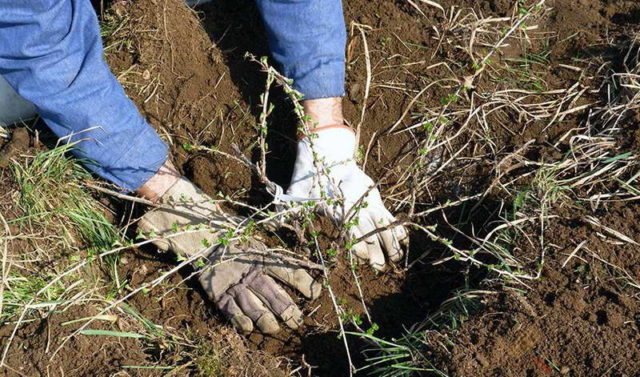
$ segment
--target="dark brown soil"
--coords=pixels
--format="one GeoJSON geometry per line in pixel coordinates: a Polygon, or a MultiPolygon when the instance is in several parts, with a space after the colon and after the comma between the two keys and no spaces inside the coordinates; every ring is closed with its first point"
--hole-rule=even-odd
{"type": "MultiPolygon", "coordinates": [[[[0,376],[94,376],[117,375],[138,376],[161,376],[170,370],[174,375],[286,377],[290,374],[289,360],[251,348],[246,339],[219,321],[209,305],[204,305],[199,292],[183,285],[181,275],[173,275],[158,289],[136,295],[127,304],[135,311],[163,329],[164,336],[150,336],[142,341],[126,337],[81,335],[70,338],[63,348],[57,348],[88,319],[101,313],[106,302],[88,298],[77,304],[68,305],[62,304],[54,311],[31,312],[14,334],[15,324],[10,322],[0,325],[0,344],[3,350],[11,342],[5,366],[0,369],[0,376]],[[178,287],[177,293],[158,300],[163,291],[172,287],[178,287]]],[[[120,259],[122,281],[133,287],[158,277],[169,264],[135,250],[120,259]]],[[[10,222],[22,215],[15,205],[16,185],[8,171],[4,168],[0,186],[3,194],[0,198],[0,208],[5,219],[10,222]]],[[[92,330],[103,330],[141,334],[141,323],[128,316],[114,315],[115,322],[94,321],[88,328],[92,330]]],[[[27,240],[17,239],[8,242],[9,256],[15,256],[18,251],[31,250],[36,246],[27,240]]],[[[109,280],[109,276],[101,268],[92,268],[85,278],[109,280]]],[[[39,269],[31,272],[35,278],[38,274],[48,276],[47,262],[31,266],[39,269]]],[[[10,225],[12,235],[18,235],[21,228],[10,225]]],[[[65,263],[60,254],[56,263],[65,263]]],[[[23,153],[38,152],[26,149],[23,153]]],[[[35,233],[40,230],[31,228],[35,233]]]]}
{"type": "MultiPolygon", "coordinates": [[[[640,340],[639,321],[640,305],[635,288],[630,288],[628,279],[622,276],[618,267],[626,270],[635,281],[640,277],[639,246],[629,244],[618,245],[610,239],[603,239],[592,226],[581,221],[579,216],[568,216],[561,221],[553,222],[546,241],[559,246],[557,251],[547,256],[546,267],[540,280],[533,283],[526,295],[507,289],[487,300],[482,314],[472,318],[456,336],[456,344],[448,361],[448,368],[453,376],[542,376],[559,375],[582,376],[637,376],[640,369],[640,340]],[[564,265],[566,261],[578,245],[577,240],[586,241],[582,248],[564,265]],[[602,265],[601,260],[607,261],[610,265],[602,265]]],[[[612,206],[601,219],[608,226],[616,226],[622,233],[638,236],[638,223],[630,220],[638,216],[640,205],[612,206]]]]}
{"type": "MultiPolygon", "coordinates": [[[[261,24],[245,20],[260,18],[252,2],[229,3],[219,2],[201,7],[204,29],[199,27],[193,13],[176,5],[180,0],[166,2],[174,12],[165,12],[152,1],[144,0],[121,5],[128,16],[136,21],[136,28],[155,31],[164,37],[130,31],[137,51],[121,51],[107,55],[115,72],[124,71],[135,63],[137,72],[151,71],[150,76],[159,75],[162,85],[158,87],[152,99],[147,101],[148,93],[139,94],[139,86],[127,92],[142,108],[144,113],[158,129],[171,135],[173,158],[186,175],[207,192],[214,195],[219,191],[253,203],[264,196],[246,167],[222,156],[184,150],[184,144],[214,146],[228,153],[234,154],[231,146],[234,142],[251,157],[257,133],[254,128],[258,98],[263,88],[265,78],[254,63],[248,62],[244,56],[247,51],[257,56],[268,55],[261,24]]],[[[391,273],[379,276],[365,268],[359,271],[365,301],[380,336],[399,335],[405,326],[422,320],[428,312],[446,298],[449,290],[462,284],[464,278],[459,266],[428,267],[414,275],[391,273]],[[439,278],[432,280],[422,279],[427,275],[439,278]]],[[[316,302],[308,304],[306,310],[315,313],[306,320],[308,326],[304,333],[283,332],[272,338],[253,333],[248,339],[258,348],[297,359],[303,354],[307,363],[320,367],[313,372],[322,375],[342,375],[348,371],[342,340],[338,339],[336,331],[336,316],[329,296],[325,295],[316,302]]],[[[282,94],[275,92],[276,111],[272,119],[268,143],[271,147],[268,163],[270,178],[284,186],[288,183],[294,156],[294,136],[296,120],[282,94]]],[[[368,125],[361,130],[365,145],[375,132],[380,132],[398,119],[410,98],[402,93],[374,91],[367,112],[368,125]]],[[[332,271],[332,286],[343,306],[362,318],[365,329],[372,325],[366,319],[351,272],[343,258],[338,258],[332,271]]],[[[425,36],[398,21],[398,17],[413,18],[394,5],[383,3],[383,13],[378,16],[386,36],[396,31],[418,43],[425,36]],[[385,25],[387,21],[394,23],[393,30],[385,25]]],[[[371,156],[381,163],[371,164],[374,176],[382,176],[386,168],[407,145],[408,135],[384,139],[384,155],[374,151],[371,156]]],[[[360,84],[351,86],[349,100],[345,102],[347,118],[354,121],[358,118],[363,88],[360,84]]],[[[409,75],[420,77],[427,76],[423,65],[401,75],[391,70],[380,72],[381,80],[405,79],[409,75]]],[[[353,69],[351,81],[362,83],[364,70],[360,62],[353,69]]],[[[349,49],[352,53],[349,59],[356,60],[355,52],[363,46],[351,43],[349,49]]],[[[353,344],[353,358],[359,359],[357,350],[362,344],[353,344]]],[[[417,254],[424,246],[417,238],[414,242],[417,254]]],[[[367,10],[381,12],[372,4],[366,4],[367,10]]],[[[385,54],[401,47],[391,44],[385,54]]],[[[411,86],[418,89],[422,83],[415,82],[411,86]]],[[[326,242],[337,242],[329,236],[326,242]]],[[[202,306],[211,305],[203,300],[202,306]]]]}
{"type": "Polygon", "coordinates": [[[9,141],[4,144],[0,150],[0,168],[4,168],[8,167],[11,162],[11,159],[17,157],[20,153],[29,148],[30,140],[29,134],[26,129],[22,128],[18,128],[13,132],[9,141]]]}
{"type": "MultiPolygon", "coordinates": [[[[443,256],[442,248],[417,232],[412,234],[411,259],[431,253],[407,272],[391,272],[381,275],[360,267],[358,274],[372,321],[380,328],[375,334],[388,339],[400,336],[409,327],[424,320],[458,289],[496,289],[481,301],[481,308],[460,328],[452,331],[448,354],[429,342],[426,347],[434,364],[452,376],[637,376],[640,369],[640,322],[637,290],[628,287],[612,264],[629,272],[635,281],[640,281],[639,246],[611,243],[581,219],[587,209],[559,208],[560,218],[551,222],[545,241],[556,246],[546,258],[542,278],[532,282],[524,293],[485,282],[486,272],[456,261],[430,264],[443,256]],[[563,267],[568,256],[583,239],[587,244],[563,267]]],[[[269,199],[246,166],[218,154],[195,150],[191,146],[213,147],[233,155],[233,143],[248,156],[255,157],[257,106],[265,78],[256,65],[243,58],[246,51],[258,56],[269,54],[258,15],[252,1],[216,1],[193,12],[177,0],[115,1],[107,11],[107,21],[127,23],[116,35],[106,38],[108,62],[130,96],[171,147],[172,158],[184,174],[211,195],[224,194],[242,201],[265,204],[269,199]]],[[[366,170],[375,179],[381,179],[382,192],[390,191],[409,162],[401,157],[417,145],[408,133],[390,135],[384,132],[399,119],[416,92],[450,72],[433,64],[446,60],[463,72],[470,63],[463,53],[439,48],[432,24],[443,19],[440,10],[424,6],[425,18],[406,1],[350,0],[344,3],[347,26],[354,22],[371,26],[367,38],[375,73],[361,134],[361,145],[370,146],[366,170]]],[[[232,333],[194,283],[179,284],[191,271],[184,271],[150,293],[137,295],[127,303],[155,324],[200,338],[215,340],[216,345],[232,344],[240,354],[231,355],[238,364],[254,363],[269,366],[265,375],[277,375],[278,359],[268,355],[284,356],[318,376],[347,376],[347,365],[342,340],[337,337],[335,313],[327,293],[314,303],[301,303],[309,315],[304,331],[284,332],[272,338],[253,333],[244,341],[232,333]],[[166,289],[180,287],[164,296],[166,289]]],[[[95,315],[97,306],[71,309],[21,328],[8,363],[27,375],[110,375],[122,371],[122,365],[146,365],[151,362],[183,364],[189,362],[151,346],[146,350],[135,340],[74,339],[52,362],[44,352],[75,328],[58,326],[64,321],[95,315]]],[[[554,0],[546,4],[555,10],[538,27],[551,33],[549,65],[539,69],[545,89],[566,88],[581,77],[579,73],[557,68],[558,63],[574,65],[573,57],[614,60],[618,52],[605,42],[624,37],[640,23],[640,6],[632,0],[554,0]]],[[[533,138],[529,159],[553,160],[558,152],[548,146],[579,123],[585,113],[577,113],[547,128],[545,121],[522,124],[515,118],[495,120],[489,130],[500,152],[487,151],[485,145],[468,145],[469,156],[482,156],[451,171],[452,179],[435,183],[420,201],[427,206],[482,191],[493,181],[488,170],[498,154],[514,151],[533,138]]],[[[268,176],[286,187],[293,163],[295,119],[283,94],[276,91],[269,133],[268,176]]],[[[344,105],[349,122],[358,124],[366,79],[362,40],[357,31],[350,35],[347,52],[348,94],[344,105]]],[[[160,275],[176,262],[150,248],[123,255],[120,272],[133,288],[160,275]]],[[[343,306],[362,318],[364,329],[369,327],[350,269],[342,256],[331,261],[331,284],[343,306]]],[[[603,208],[596,215],[604,224],[638,240],[640,208],[637,203],[603,208]]],[[[511,15],[515,1],[442,0],[442,7],[472,8],[479,13],[499,17],[511,15]]],[[[463,230],[484,232],[483,225],[499,211],[491,200],[486,200],[463,230]]],[[[638,124],[631,122],[620,141],[621,151],[640,149],[638,124]]],[[[419,101],[416,112],[438,103],[451,89],[443,86],[419,101]]],[[[523,241],[516,248],[524,259],[536,260],[540,252],[523,241]]],[[[359,368],[365,363],[358,351],[366,345],[351,338],[352,355],[359,368]]],[[[438,224],[446,237],[454,234],[439,215],[423,225],[438,224]]],[[[510,46],[497,59],[519,58],[520,46],[510,46]]],[[[158,371],[128,370],[129,375],[162,375],[158,371]]],[[[337,244],[328,225],[322,242],[337,244]]],[[[478,86],[499,89],[499,85],[485,78],[478,86]]],[[[584,104],[601,99],[596,92],[582,98],[584,104]]],[[[6,340],[11,328],[0,328],[0,339],[6,340]]],[[[449,218],[463,215],[464,209],[446,213],[449,218]]],[[[599,87],[587,76],[582,82],[599,87]]]]}

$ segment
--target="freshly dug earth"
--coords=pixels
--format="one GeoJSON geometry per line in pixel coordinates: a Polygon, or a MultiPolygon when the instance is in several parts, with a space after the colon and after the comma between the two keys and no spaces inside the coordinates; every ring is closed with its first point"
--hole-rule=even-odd
{"type": "MultiPolygon", "coordinates": [[[[117,73],[136,65],[135,73],[149,71],[152,78],[158,75],[158,90],[128,91],[162,135],[171,135],[173,156],[186,175],[211,194],[220,191],[235,198],[252,202],[266,200],[248,168],[222,156],[185,151],[184,144],[213,146],[229,153],[234,142],[249,156],[255,149],[257,106],[265,77],[243,56],[247,51],[259,57],[268,53],[257,12],[251,2],[218,2],[200,7],[203,31],[195,14],[168,0],[161,11],[153,0],[123,5],[138,29],[151,30],[158,34],[131,33],[137,53],[110,52],[109,61],[117,73]]],[[[489,375],[517,376],[562,373],[578,376],[598,374],[634,375],[638,369],[637,299],[628,297],[607,277],[580,277],[584,259],[574,258],[564,268],[560,267],[577,239],[589,238],[593,243],[590,249],[600,257],[623,268],[639,277],[637,245],[612,246],[597,240],[592,228],[567,212],[565,218],[553,224],[546,241],[559,246],[559,250],[548,258],[543,277],[522,296],[507,290],[484,303],[486,309],[463,329],[451,356],[445,355],[436,363],[453,376],[489,375]]],[[[406,91],[419,91],[436,73],[429,67],[438,61],[458,58],[453,52],[436,50],[429,22],[405,1],[347,1],[345,7],[347,23],[356,22],[374,27],[368,38],[375,74],[362,132],[361,145],[369,145],[376,133],[381,133],[398,120],[412,97],[406,91]],[[392,83],[407,90],[385,89],[380,83],[392,83]],[[402,56],[395,61],[386,57],[402,56]]],[[[382,337],[398,336],[404,327],[420,322],[468,278],[474,287],[484,274],[453,262],[435,266],[419,265],[405,274],[389,273],[379,277],[367,271],[360,271],[365,300],[382,337]]],[[[632,29],[638,18],[640,7],[632,1],[558,1],[549,4],[555,11],[540,27],[555,36],[549,50],[552,64],[571,64],[575,55],[583,58],[608,52],[601,42],[607,32],[632,29]]],[[[334,331],[337,321],[327,294],[306,309],[312,311],[305,334],[284,333],[272,338],[254,334],[249,339],[259,348],[299,360],[301,353],[317,375],[335,376],[346,374],[347,366],[342,343],[334,331]]],[[[286,186],[291,169],[295,123],[289,104],[276,94],[276,111],[270,123],[269,177],[286,186]]],[[[580,113],[546,129],[543,121],[518,130],[519,125],[511,122],[508,132],[496,126],[499,149],[514,150],[532,138],[536,139],[536,153],[547,154],[545,143],[555,140],[580,122],[580,113]]],[[[393,174],[385,174],[396,164],[404,164],[398,157],[412,145],[406,133],[373,139],[367,172],[382,182],[383,188],[393,185],[393,174]]],[[[357,124],[365,91],[366,75],[362,40],[353,32],[347,49],[348,93],[345,112],[348,120],[357,124]]],[[[332,271],[332,287],[355,313],[363,315],[356,286],[345,263],[339,259],[332,271]]],[[[490,15],[507,16],[515,9],[512,1],[444,1],[442,6],[470,7],[490,15]]],[[[631,237],[638,234],[634,224],[640,212],[624,207],[607,209],[605,218],[631,237]]],[[[549,67],[542,75],[548,89],[560,88],[579,77],[570,71],[549,67]]],[[[480,163],[466,171],[473,177],[462,179],[461,184],[486,186],[490,182],[480,163]]],[[[420,256],[431,243],[414,234],[411,257],[420,256]]],[[[447,198],[455,195],[448,184],[433,188],[433,198],[447,198]]],[[[520,50],[513,45],[501,58],[517,57],[520,50]]],[[[422,99],[426,107],[441,100],[437,90],[433,98],[422,99]]],[[[437,20],[441,16],[436,9],[427,9],[427,15],[437,20]]],[[[524,250],[533,259],[538,250],[524,250]]]]}
{"type": "MultiPolygon", "coordinates": [[[[552,223],[545,241],[558,247],[555,252],[548,256],[542,277],[532,284],[526,294],[505,290],[487,299],[481,314],[472,318],[458,334],[452,355],[446,358],[451,375],[462,376],[544,376],[555,375],[586,376],[637,376],[640,369],[640,333],[638,329],[640,305],[636,288],[630,288],[628,278],[637,281],[640,276],[639,246],[602,237],[594,226],[584,222],[579,215],[574,214],[552,223]],[[628,271],[630,278],[621,274],[621,269],[628,271]]],[[[640,230],[637,222],[640,205],[613,205],[601,219],[604,225],[614,227],[624,234],[636,236],[640,230]]],[[[524,254],[531,251],[523,247],[524,254]]]]}
{"type": "MultiPolygon", "coordinates": [[[[107,60],[129,95],[170,146],[173,160],[186,176],[212,196],[223,194],[238,201],[264,205],[270,200],[246,166],[215,152],[202,151],[198,146],[208,146],[233,155],[233,143],[247,156],[256,158],[256,121],[265,78],[258,66],[243,57],[247,51],[259,57],[269,54],[258,14],[252,1],[216,1],[192,12],[178,0],[114,1],[103,20],[119,27],[105,37],[107,60]]],[[[636,376],[640,367],[640,322],[637,291],[625,284],[620,268],[640,282],[640,247],[601,236],[593,226],[584,221],[585,208],[565,204],[553,209],[560,217],[549,224],[544,240],[555,250],[546,256],[542,277],[523,290],[491,285],[498,293],[485,295],[477,312],[450,335],[453,343],[445,353],[436,341],[426,347],[433,364],[451,376],[636,376]],[[586,242],[569,258],[582,241],[586,242]]],[[[359,124],[363,101],[367,106],[359,143],[367,147],[366,172],[381,183],[381,190],[392,206],[405,199],[395,186],[409,162],[401,157],[417,145],[408,133],[384,133],[399,120],[418,91],[449,72],[438,62],[448,62],[464,71],[471,62],[462,52],[439,47],[439,36],[430,26],[443,21],[442,12],[434,7],[423,7],[423,15],[405,0],[345,0],[345,16],[351,32],[347,50],[348,85],[344,111],[350,123],[359,124]],[[367,73],[363,40],[353,23],[368,25],[367,40],[373,74],[370,94],[365,100],[367,73]]],[[[308,315],[305,328],[298,332],[285,331],[272,338],[252,333],[246,341],[232,333],[194,282],[179,285],[192,271],[184,271],[156,290],[135,296],[127,303],[155,324],[213,342],[220,349],[229,343],[231,363],[263,365],[265,369],[250,371],[248,375],[276,375],[287,368],[275,357],[284,356],[313,376],[347,376],[348,366],[342,340],[337,337],[337,318],[328,294],[311,303],[300,302],[308,315]]],[[[363,267],[357,271],[371,319],[379,328],[375,335],[388,339],[400,336],[405,329],[424,320],[458,289],[486,289],[486,272],[446,257],[442,247],[418,232],[412,233],[409,261],[421,260],[406,272],[394,271],[379,275],[363,267]]],[[[47,320],[33,322],[19,330],[9,361],[28,375],[104,375],[123,372],[122,365],[185,364],[189,361],[128,339],[79,338],[67,345],[51,363],[45,351],[74,329],[57,326],[63,322],[96,314],[97,307],[72,308],[47,320]]],[[[602,41],[621,39],[638,29],[640,6],[634,1],[558,0],[547,3],[552,13],[538,24],[541,33],[549,33],[549,65],[539,68],[540,83],[522,79],[522,85],[543,85],[545,90],[569,87],[577,79],[591,84],[595,77],[561,68],[557,64],[575,65],[573,57],[615,59],[617,52],[602,41]]],[[[495,119],[489,132],[498,151],[511,153],[533,138],[528,158],[549,161],[557,157],[551,145],[585,118],[581,111],[547,127],[546,122],[520,124],[517,118],[495,119]]],[[[433,183],[426,196],[418,199],[420,209],[483,191],[494,181],[490,168],[494,157],[475,139],[468,147],[469,162],[452,169],[448,179],[433,183]]],[[[268,177],[286,187],[294,159],[296,120],[282,92],[273,91],[276,110],[270,119],[268,177]]],[[[153,279],[176,263],[170,255],[158,255],[152,247],[125,254],[119,270],[133,288],[153,279]]],[[[363,328],[369,326],[352,273],[343,255],[331,260],[331,284],[344,309],[364,320],[363,328]]],[[[614,204],[599,209],[596,215],[604,224],[638,241],[639,204],[614,204]]],[[[511,16],[516,1],[440,0],[442,7],[470,8],[487,17],[511,16]]],[[[463,230],[484,232],[484,224],[495,218],[498,205],[487,199],[463,230]]],[[[620,151],[639,151],[638,123],[631,117],[619,142],[620,151]]],[[[441,105],[441,98],[450,94],[450,86],[435,86],[429,98],[420,98],[411,113],[441,105]]],[[[522,259],[536,261],[540,251],[521,239],[514,248],[522,259]]],[[[502,62],[521,57],[522,45],[507,46],[495,60],[502,62]]],[[[330,224],[324,224],[323,246],[338,248],[338,241],[330,224]]],[[[370,345],[348,338],[357,368],[366,363],[357,350],[370,345]]],[[[453,235],[440,215],[421,225],[440,224],[445,235],[453,235]]],[[[129,375],[162,375],[158,370],[126,369],[129,375]]],[[[581,104],[600,100],[600,93],[590,91],[581,104]]],[[[463,209],[446,211],[449,219],[462,215],[463,209]]],[[[486,77],[477,86],[500,86],[486,77]]],[[[11,329],[1,329],[0,336],[5,340],[11,329]]],[[[293,240],[293,236],[280,232],[282,239],[293,240]]],[[[242,213],[245,209],[229,206],[229,210],[242,213]]],[[[534,234],[540,230],[533,227],[524,229],[534,234]]],[[[534,48],[540,48],[542,41],[533,41],[534,48]]],[[[487,132],[471,129],[470,134],[487,132]]]]}
{"type": "MultiPolygon", "coordinates": [[[[245,339],[236,332],[220,323],[199,298],[192,299],[197,293],[183,286],[180,275],[172,275],[165,283],[166,287],[180,287],[181,291],[165,300],[156,300],[155,291],[137,295],[129,302],[134,312],[149,315],[155,324],[162,323],[162,337],[149,336],[143,341],[126,337],[81,335],[69,339],[65,347],[57,348],[88,319],[101,314],[106,302],[103,295],[112,293],[113,283],[106,264],[95,263],[64,279],[67,287],[87,282],[90,288],[76,296],[74,291],[53,308],[46,304],[39,309],[28,311],[16,332],[15,324],[23,308],[18,308],[14,317],[0,326],[0,344],[3,351],[9,346],[4,365],[0,370],[0,376],[95,376],[116,375],[147,376],[163,374],[164,369],[137,369],[152,367],[159,362],[173,369],[175,364],[181,366],[175,373],[212,376],[289,376],[289,360],[249,348],[245,339]]],[[[39,283],[70,269],[78,260],[70,257],[87,257],[82,253],[83,245],[78,244],[81,254],[61,247],[58,234],[51,233],[56,226],[45,227],[20,220],[26,215],[18,205],[21,193],[11,168],[0,168],[0,212],[3,226],[0,247],[5,248],[11,289],[21,289],[18,280],[11,281],[13,272],[17,272],[39,289],[43,286],[39,283]]],[[[149,257],[141,252],[136,250],[119,259],[121,282],[137,288],[142,282],[157,277],[168,264],[149,257]]],[[[3,153],[0,157],[22,164],[23,159],[43,152],[46,148],[22,129],[15,129],[10,141],[1,145],[3,153]]],[[[121,312],[102,321],[95,321],[88,329],[138,334],[145,329],[139,320],[121,312]]],[[[3,315],[13,308],[5,290],[3,315]]],[[[47,302],[45,293],[39,299],[47,302]]]]}
{"type": "MultiPolygon", "coordinates": [[[[249,168],[233,160],[212,152],[201,152],[191,146],[209,146],[233,155],[232,145],[236,144],[247,156],[252,156],[256,149],[258,104],[266,76],[259,71],[259,67],[245,58],[246,51],[258,57],[267,55],[268,51],[260,22],[246,22],[260,17],[251,1],[235,3],[218,2],[200,7],[201,27],[197,16],[177,0],[168,0],[162,8],[150,0],[114,4],[112,17],[120,21],[125,14],[132,27],[114,36],[113,40],[131,39],[134,48],[107,52],[107,60],[141,110],[171,146],[173,159],[184,174],[205,191],[214,196],[220,192],[237,200],[265,204],[269,199],[252,176],[249,168]]],[[[421,321],[427,313],[448,297],[448,292],[464,283],[463,265],[422,266],[414,275],[394,271],[380,276],[364,267],[359,270],[364,299],[380,336],[398,336],[406,325],[421,321]]],[[[307,328],[302,332],[285,331],[271,338],[254,333],[248,338],[259,349],[300,361],[300,357],[315,368],[313,373],[320,375],[342,375],[348,371],[343,342],[337,335],[337,319],[330,297],[324,294],[316,303],[302,303],[312,315],[306,319],[307,328]]],[[[267,173],[272,180],[287,187],[294,159],[296,119],[282,93],[274,91],[276,110],[270,119],[268,167],[267,173]]],[[[409,100],[404,93],[374,93],[377,97],[368,107],[366,124],[362,129],[362,143],[367,144],[373,134],[396,121],[409,100]]],[[[365,318],[360,296],[346,258],[340,257],[331,262],[331,284],[344,309],[361,318],[365,318]]],[[[371,155],[380,162],[372,165],[372,177],[380,178],[406,147],[409,137],[404,135],[386,140],[377,147],[384,146],[384,155],[374,150],[371,155]]],[[[354,72],[345,111],[348,119],[354,121],[359,118],[359,105],[363,98],[363,67],[358,59],[358,68],[350,67],[354,72]]],[[[414,16],[384,2],[385,16],[380,16],[381,21],[402,25],[403,20],[414,16]]],[[[340,249],[332,226],[325,222],[324,246],[340,249]]],[[[415,253],[422,253],[427,241],[417,234],[412,243],[415,253]]],[[[401,76],[404,81],[408,74],[426,76],[425,65],[401,76]]],[[[164,313],[144,313],[155,321],[164,321],[164,313]]],[[[355,44],[351,42],[349,60],[356,60],[355,44]]],[[[354,341],[353,358],[359,359],[357,348],[363,345],[354,341]]],[[[411,33],[416,42],[424,38],[420,31],[411,33]]],[[[365,7],[374,13],[375,5],[367,3],[365,7]]],[[[347,4],[347,14],[358,6],[347,4]]],[[[373,324],[365,320],[363,325],[366,329],[373,324]]],[[[212,306],[208,301],[202,301],[202,306],[212,306]]],[[[390,44],[392,50],[400,47],[396,44],[390,44]]],[[[386,76],[398,74],[389,70],[386,76]]],[[[104,45],[112,45],[108,37],[104,45]]],[[[179,313],[182,307],[173,307],[179,313]]]]}

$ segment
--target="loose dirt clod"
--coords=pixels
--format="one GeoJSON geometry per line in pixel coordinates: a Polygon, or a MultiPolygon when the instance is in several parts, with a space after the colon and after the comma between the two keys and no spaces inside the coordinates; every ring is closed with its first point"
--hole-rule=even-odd
{"type": "Polygon", "coordinates": [[[0,150],[0,168],[4,168],[8,167],[11,162],[11,159],[18,156],[22,152],[26,151],[29,147],[30,142],[30,138],[28,132],[25,128],[15,128],[11,134],[11,138],[0,150]]]}

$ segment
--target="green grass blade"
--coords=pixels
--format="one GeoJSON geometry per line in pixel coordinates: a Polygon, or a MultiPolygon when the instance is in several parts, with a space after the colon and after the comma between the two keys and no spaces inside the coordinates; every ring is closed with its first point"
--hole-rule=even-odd
{"type": "Polygon", "coordinates": [[[124,332],[105,330],[101,330],[87,329],[79,332],[83,335],[100,336],[109,336],[125,338],[131,338],[142,339],[146,338],[145,336],[140,334],[128,332],[124,332]]]}

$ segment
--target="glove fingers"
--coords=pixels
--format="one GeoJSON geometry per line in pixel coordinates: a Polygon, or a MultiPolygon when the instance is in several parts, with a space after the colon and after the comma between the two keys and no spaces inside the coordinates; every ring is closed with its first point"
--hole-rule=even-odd
{"type": "MultiPolygon", "coordinates": [[[[389,228],[377,234],[381,244],[383,245],[387,255],[392,262],[397,262],[401,260],[403,255],[403,250],[393,228],[389,228]]],[[[386,209],[383,215],[373,219],[378,227],[382,227],[391,223],[396,220],[386,209]]]]}
{"type": "Polygon", "coordinates": [[[251,319],[262,333],[269,334],[273,334],[281,330],[275,317],[255,294],[244,284],[240,284],[231,288],[229,292],[233,297],[244,314],[251,319]]]}
{"type": "MultiPolygon", "coordinates": [[[[367,249],[369,264],[375,269],[379,271],[384,271],[386,268],[385,261],[385,257],[378,239],[377,235],[373,234],[360,242],[365,244],[367,249]]],[[[366,235],[376,229],[375,226],[369,216],[362,216],[360,219],[359,231],[366,235]]]]}
{"type": "Polygon", "coordinates": [[[389,229],[379,233],[378,236],[384,246],[385,250],[390,261],[397,262],[401,260],[403,256],[403,250],[399,242],[392,229],[389,229]]]}
{"type": "MultiPolygon", "coordinates": [[[[359,264],[363,264],[368,262],[369,258],[369,252],[366,243],[362,241],[352,246],[352,251],[356,258],[356,262],[359,264]]],[[[355,227],[350,230],[350,236],[354,239],[359,239],[363,235],[358,228],[355,227]]]]}
{"type": "Polygon", "coordinates": [[[244,315],[242,311],[231,296],[226,292],[216,303],[217,308],[224,314],[237,329],[243,332],[248,333],[253,331],[253,323],[251,319],[245,315],[244,315]]]}
{"type": "Polygon", "coordinates": [[[294,302],[284,289],[272,278],[261,273],[250,282],[249,287],[254,294],[261,299],[264,304],[273,312],[277,314],[286,325],[295,330],[303,324],[303,315],[294,302]]]}
{"type": "Polygon", "coordinates": [[[303,268],[286,265],[284,262],[278,261],[271,262],[267,260],[265,262],[265,272],[269,275],[279,280],[302,293],[307,298],[311,300],[316,299],[320,295],[322,288],[321,284],[317,281],[303,268]]]}
{"type": "Polygon", "coordinates": [[[409,236],[407,230],[404,226],[398,226],[393,229],[393,230],[396,237],[398,241],[402,246],[407,247],[409,244],[409,236]]]}

